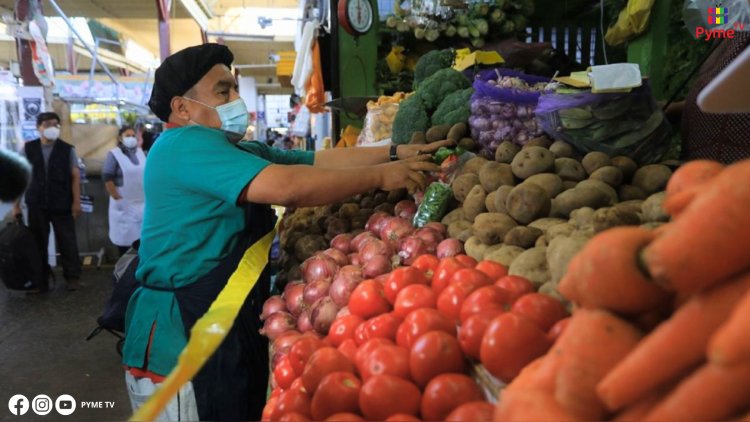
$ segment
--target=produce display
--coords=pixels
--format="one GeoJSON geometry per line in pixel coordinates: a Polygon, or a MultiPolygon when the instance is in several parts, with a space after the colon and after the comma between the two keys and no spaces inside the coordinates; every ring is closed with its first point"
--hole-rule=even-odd
{"type": "Polygon", "coordinates": [[[399,103],[407,96],[403,93],[399,92],[392,96],[380,96],[377,101],[370,101],[367,105],[367,113],[364,127],[358,138],[357,144],[361,146],[366,146],[379,143],[385,141],[391,141],[393,121],[399,108],[399,103]]]}

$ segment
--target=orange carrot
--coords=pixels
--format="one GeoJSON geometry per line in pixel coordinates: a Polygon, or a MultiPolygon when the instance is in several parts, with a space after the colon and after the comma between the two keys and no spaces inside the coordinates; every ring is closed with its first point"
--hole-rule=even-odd
{"type": "Polygon", "coordinates": [[[667,294],[658,286],[647,279],[638,267],[637,258],[641,249],[654,239],[654,232],[638,227],[617,227],[599,234],[589,241],[584,248],[570,263],[566,274],[558,287],[561,294],[583,308],[602,308],[621,313],[636,314],[655,309],[667,298],[667,294]]]}
{"type": "Polygon", "coordinates": [[[501,393],[498,405],[496,406],[493,420],[499,422],[511,422],[518,421],[522,422],[533,421],[557,421],[561,422],[578,421],[584,420],[568,412],[556,402],[554,397],[551,393],[535,389],[528,389],[512,388],[509,386],[501,393]]]}
{"type": "Polygon", "coordinates": [[[707,183],[704,189],[683,212],[670,229],[658,237],[646,247],[642,254],[642,258],[653,280],[660,284],[667,290],[691,293],[707,288],[750,267],[750,213],[747,209],[750,199],[750,160],[745,160],[727,168],[707,183]]]}
{"type": "Polygon", "coordinates": [[[650,411],[664,398],[665,394],[663,393],[655,393],[638,402],[627,408],[622,412],[617,415],[614,419],[615,422],[641,422],[650,411]]]}
{"type": "Polygon", "coordinates": [[[660,325],[643,340],[635,350],[631,353],[608,374],[597,387],[597,391],[610,410],[617,410],[643,399],[646,395],[700,362],[704,359],[707,345],[711,336],[728,318],[732,310],[750,288],[750,275],[739,279],[696,296],[680,308],[671,318],[660,325]]]}
{"type": "Polygon", "coordinates": [[[600,310],[582,310],[577,311],[572,317],[568,326],[547,356],[552,362],[559,361],[554,394],[556,401],[565,409],[572,414],[587,420],[602,420],[608,413],[603,403],[596,394],[596,386],[612,368],[636,347],[642,336],[641,332],[625,321],[608,312],[600,310]]]}
{"type": "Polygon", "coordinates": [[[652,421],[680,421],[693,420],[704,421],[724,419],[746,409],[750,402],[750,361],[733,367],[722,367],[708,363],[700,368],[683,381],[660,403],[646,416],[645,420],[652,421]]]}
{"type": "Polygon", "coordinates": [[[750,293],[746,293],[744,297],[741,301],[734,309],[728,321],[718,330],[709,343],[709,350],[708,355],[711,362],[718,365],[728,366],[738,364],[742,361],[750,361],[750,293]]]}
{"type": "Polygon", "coordinates": [[[715,161],[703,160],[694,160],[680,166],[674,173],[667,184],[666,190],[667,198],[686,190],[690,189],[711,179],[723,170],[723,165],[715,161]]]}

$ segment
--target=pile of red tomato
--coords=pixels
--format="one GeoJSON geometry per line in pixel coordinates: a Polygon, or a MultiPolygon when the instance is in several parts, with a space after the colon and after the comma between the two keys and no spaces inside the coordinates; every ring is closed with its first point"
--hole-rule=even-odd
{"type": "Polygon", "coordinates": [[[478,361],[499,380],[508,383],[529,363],[546,352],[565,327],[568,315],[564,306],[555,299],[535,292],[534,286],[527,279],[508,275],[505,266],[489,261],[477,262],[468,256],[460,255],[440,260],[432,255],[421,255],[411,266],[399,268],[378,278],[361,282],[351,294],[347,310],[338,314],[325,339],[313,333],[287,332],[274,341],[273,391],[264,410],[263,420],[279,421],[328,420],[374,420],[397,421],[429,420],[474,421],[492,420],[494,407],[469,373],[471,362],[478,361]]]}

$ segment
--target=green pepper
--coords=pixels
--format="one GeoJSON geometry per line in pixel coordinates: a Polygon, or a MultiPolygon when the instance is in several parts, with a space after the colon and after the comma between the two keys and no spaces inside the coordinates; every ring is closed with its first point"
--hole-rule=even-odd
{"type": "Polygon", "coordinates": [[[435,153],[433,157],[434,162],[439,165],[440,164],[448,157],[454,153],[454,150],[446,147],[440,147],[435,153]]]}

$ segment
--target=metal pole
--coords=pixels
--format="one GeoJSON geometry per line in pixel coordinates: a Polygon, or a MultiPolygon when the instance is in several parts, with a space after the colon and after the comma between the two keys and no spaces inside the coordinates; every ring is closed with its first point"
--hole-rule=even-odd
{"type": "MultiPolygon", "coordinates": [[[[82,37],[74,27],[72,23],[64,12],[57,3],[56,0],[49,0],[49,2],[55,9],[58,14],[66,23],[70,29],[91,55],[95,59],[97,55],[91,48],[83,39],[82,37]]],[[[102,67],[107,75],[115,84],[119,84],[119,83],[109,70],[105,63],[101,62],[102,67]]]]}
{"type": "Polygon", "coordinates": [[[172,2],[172,0],[156,0],[158,20],[159,41],[160,47],[160,57],[163,62],[171,53],[170,17],[170,13],[172,2]]]}

